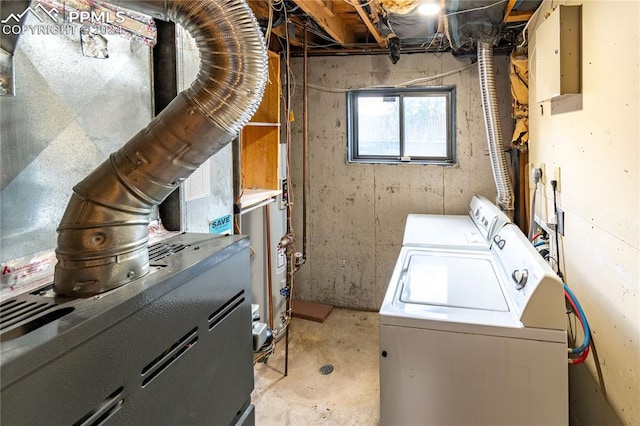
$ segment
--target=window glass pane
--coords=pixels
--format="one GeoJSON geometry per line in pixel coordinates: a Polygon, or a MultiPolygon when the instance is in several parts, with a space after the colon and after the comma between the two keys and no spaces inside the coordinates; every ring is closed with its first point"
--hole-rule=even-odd
{"type": "Polygon", "coordinates": [[[441,87],[409,88],[378,88],[352,91],[347,94],[348,115],[348,161],[367,163],[410,163],[448,165],[455,164],[455,87],[451,86],[441,87]]]}
{"type": "Polygon", "coordinates": [[[424,97],[405,97],[404,102],[405,155],[413,157],[447,157],[447,98],[443,96],[428,96],[424,97]]]}
{"type": "Polygon", "coordinates": [[[399,100],[398,96],[384,97],[359,96],[357,100],[358,144],[358,155],[371,156],[400,156],[399,108],[399,100]]]}

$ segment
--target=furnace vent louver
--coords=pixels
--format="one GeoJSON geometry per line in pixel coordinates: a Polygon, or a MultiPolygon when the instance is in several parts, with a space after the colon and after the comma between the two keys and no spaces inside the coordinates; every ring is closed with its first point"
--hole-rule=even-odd
{"type": "Polygon", "coordinates": [[[122,396],[124,388],[120,387],[106,398],[100,405],[88,413],[75,423],[72,426],[96,426],[102,424],[123,406],[124,400],[122,396]]]}
{"type": "Polygon", "coordinates": [[[173,244],[157,243],[150,246],[148,250],[149,252],[149,259],[150,263],[159,261],[159,260],[177,253],[190,246],[189,245],[177,244],[173,244]]]}
{"type": "Polygon", "coordinates": [[[219,323],[223,320],[229,315],[238,307],[244,302],[244,290],[242,290],[226,302],[222,306],[209,316],[209,330],[211,330],[219,323]]]}
{"type": "Polygon", "coordinates": [[[20,301],[13,299],[3,303],[0,307],[0,317],[2,318],[2,322],[0,325],[0,330],[2,330],[21,321],[37,315],[57,305],[52,303],[40,302],[42,303],[23,301],[25,300],[20,301]]]}
{"type": "Polygon", "coordinates": [[[0,305],[0,328],[3,332],[0,336],[0,341],[5,342],[25,335],[39,328],[57,320],[66,315],[73,312],[74,308],[70,307],[60,309],[52,310],[58,306],[54,303],[29,301],[12,299],[0,305]]]}
{"type": "Polygon", "coordinates": [[[189,332],[170,347],[166,349],[163,353],[154,359],[153,361],[143,368],[141,374],[143,379],[142,384],[143,388],[161,373],[196,344],[198,339],[197,332],[198,328],[196,327],[189,332]]]}

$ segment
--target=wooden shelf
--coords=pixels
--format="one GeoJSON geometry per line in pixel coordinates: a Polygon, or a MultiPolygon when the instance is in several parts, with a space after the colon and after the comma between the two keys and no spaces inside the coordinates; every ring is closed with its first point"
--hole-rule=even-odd
{"type": "Polygon", "coordinates": [[[260,188],[270,190],[280,190],[279,178],[280,136],[280,58],[278,54],[268,51],[268,81],[262,101],[252,119],[243,129],[240,134],[241,148],[242,188],[260,188]]]}
{"type": "Polygon", "coordinates": [[[257,122],[250,122],[246,124],[246,126],[251,127],[281,127],[281,124],[279,123],[258,122],[257,122]]]}
{"type": "Polygon", "coordinates": [[[264,189],[245,189],[240,199],[241,207],[244,210],[248,209],[261,203],[265,201],[275,197],[283,191],[278,190],[264,189]]]}

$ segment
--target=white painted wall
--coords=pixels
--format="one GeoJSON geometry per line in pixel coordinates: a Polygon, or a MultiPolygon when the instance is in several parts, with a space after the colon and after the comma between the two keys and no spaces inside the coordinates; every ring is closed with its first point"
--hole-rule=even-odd
{"type": "MultiPolygon", "coordinates": [[[[409,164],[393,165],[347,164],[347,117],[345,93],[313,89],[309,91],[309,168],[308,251],[307,262],[296,275],[295,296],[301,299],[321,302],[344,307],[373,310],[379,309],[401,246],[406,216],[410,213],[466,214],[471,197],[475,192],[495,200],[496,191],[489,159],[479,86],[477,67],[473,66],[460,73],[432,81],[428,85],[456,85],[456,118],[457,164],[449,167],[409,164]]],[[[473,58],[457,59],[448,53],[439,55],[431,54],[403,55],[395,66],[384,56],[317,57],[309,59],[309,84],[334,89],[355,89],[378,85],[393,85],[462,68],[470,64],[473,58]]],[[[302,60],[295,58],[292,62],[297,87],[292,101],[296,120],[293,124],[292,167],[293,188],[295,197],[294,226],[298,240],[296,248],[302,251],[301,195],[300,190],[301,178],[302,60]]],[[[508,71],[508,57],[495,57],[497,92],[502,95],[500,106],[505,141],[509,141],[513,127],[510,115],[511,104],[508,71]]]]}
{"type": "MultiPolygon", "coordinates": [[[[582,57],[583,90],[581,96],[557,102],[536,103],[535,70],[530,62],[530,162],[544,165],[548,178],[538,192],[539,202],[538,214],[549,218],[553,208],[553,194],[549,180],[555,167],[560,167],[559,207],[565,210],[565,237],[561,239],[561,255],[567,282],[581,302],[591,326],[599,361],[590,356],[586,367],[570,367],[572,420],[574,424],[611,424],[615,421],[601,402],[603,394],[619,420],[628,425],[640,423],[640,313],[639,306],[640,212],[639,208],[640,190],[640,127],[639,45],[640,1],[582,1],[582,57]],[[603,380],[598,380],[598,369],[603,380]]],[[[538,27],[556,2],[545,1],[531,28],[538,27]]],[[[529,50],[530,59],[535,56],[536,36],[532,34],[529,50]]],[[[560,4],[577,4],[581,2],[568,1],[560,4]]]]}

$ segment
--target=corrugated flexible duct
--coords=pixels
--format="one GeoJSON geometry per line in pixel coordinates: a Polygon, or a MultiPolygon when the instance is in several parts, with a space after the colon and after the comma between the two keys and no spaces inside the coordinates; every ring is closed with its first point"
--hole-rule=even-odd
{"type": "Polygon", "coordinates": [[[267,77],[267,53],[258,23],[248,5],[242,0],[159,0],[124,1],[116,0],[111,2],[183,26],[195,40],[200,52],[201,66],[198,76],[190,88],[182,92],[149,124],[76,186],[58,229],[57,262],[54,279],[54,291],[61,294],[87,296],[115,288],[145,275],[149,269],[147,245],[148,237],[147,228],[152,208],[160,203],[203,162],[230,142],[255,113],[263,94],[267,77]]]}
{"type": "Polygon", "coordinates": [[[510,176],[508,171],[506,158],[503,147],[502,136],[494,78],[493,51],[492,45],[485,42],[478,42],[478,49],[479,74],[482,102],[491,165],[497,190],[496,204],[511,219],[513,218],[514,204],[514,194],[510,176]]]}

